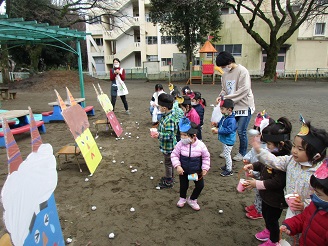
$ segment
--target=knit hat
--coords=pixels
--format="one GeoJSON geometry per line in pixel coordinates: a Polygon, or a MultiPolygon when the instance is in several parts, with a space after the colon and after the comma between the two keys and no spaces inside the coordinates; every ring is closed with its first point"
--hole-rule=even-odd
{"type": "Polygon", "coordinates": [[[163,106],[161,107],[165,107],[169,109],[172,109],[173,105],[174,99],[171,95],[164,93],[163,93],[158,96],[158,105],[163,106]]]}
{"type": "Polygon", "coordinates": [[[182,118],[181,118],[179,122],[179,126],[180,132],[186,133],[189,134],[197,134],[198,130],[198,125],[195,123],[190,121],[188,118],[184,117],[182,118]]]}
{"type": "Polygon", "coordinates": [[[234,108],[234,104],[233,100],[229,99],[223,99],[225,100],[221,100],[220,103],[220,107],[229,108],[233,109],[234,108]]]}
{"type": "Polygon", "coordinates": [[[325,159],[319,168],[315,171],[314,176],[321,185],[328,189],[328,159],[325,159]]]}

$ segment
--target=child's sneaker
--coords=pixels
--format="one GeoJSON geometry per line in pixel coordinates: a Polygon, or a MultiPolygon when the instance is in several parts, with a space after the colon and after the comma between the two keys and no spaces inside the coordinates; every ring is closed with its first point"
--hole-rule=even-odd
{"type": "Polygon", "coordinates": [[[221,169],[219,170],[226,171],[226,165],[219,168],[221,169]]]}
{"type": "Polygon", "coordinates": [[[246,212],[246,217],[247,217],[254,220],[258,219],[262,219],[263,217],[261,213],[258,213],[258,211],[256,209],[251,211],[247,213],[246,212]]]}
{"type": "Polygon", "coordinates": [[[221,173],[220,175],[224,177],[231,176],[233,175],[233,172],[231,171],[226,170],[222,172],[221,173]]]}
{"type": "Polygon", "coordinates": [[[126,110],[126,114],[129,115],[131,114],[129,110],[126,110]]]}
{"type": "Polygon", "coordinates": [[[250,211],[251,213],[251,211],[256,209],[254,203],[253,205],[247,206],[245,207],[245,211],[249,213],[250,211]]]}
{"type": "Polygon", "coordinates": [[[172,188],[173,186],[173,180],[169,180],[166,178],[162,179],[161,177],[161,180],[159,184],[157,185],[161,188],[172,188]]]}
{"type": "Polygon", "coordinates": [[[237,161],[242,161],[243,160],[243,156],[239,153],[233,157],[232,160],[237,161]]]}
{"type": "Polygon", "coordinates": [[[256,239],[260,240],[261,241],[268,241],[270,236],[270,232],[266,227],[264,230],[255,234],[256,239]]]}
{"type": "Polygon", "coordinates": [[[200,210],[200,207],[197,202],[197,199],[193,200],[190,199],[190,196],[187,200],[187,202],[189,205],[193,210],[198,211],[200,210]]]}
{"type": "Polygon", "coordinates": [[[186,203],[187,199],[183,198],[180,197],[180,198],[177,204],[177,207],[181,208],[184,207],[185,203],[186,203]]]}
{"type": "Polygon", "coordinates": [[[263,243],[258,246],[280,246],[280,243],[278,242],[274,243],[269,239],[264,243],[263,243]]]}

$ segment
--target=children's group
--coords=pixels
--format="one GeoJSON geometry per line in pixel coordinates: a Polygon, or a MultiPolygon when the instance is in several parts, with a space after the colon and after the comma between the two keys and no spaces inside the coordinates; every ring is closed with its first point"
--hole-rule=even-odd
{"type": "MultiPolygon", "coordinates": [[[[243,161],[243,166],[238,174],[244,173],[245,177],[240,178],[237,188],[238,192],[243,192],[247,190],[254,190],[254,203],[245,207],[245,216],[250,219],[264,219],[263,230],[254,234],[256,239],[260,241],[262,246],[284,245],[285,241],[281,239],[283,233],[293,237],[290,241],[297,245],[328,245],[328,160],[326,156],[326,151],[328,144],[328,134],[326,130],[315,127],[300,115],[300,129],[295,137],[291,137],[292,125],[289,119],[283,116],[275,120],[264,110],[256,115],[253,128],[248,130],[251,117],[255,110],[254,97],[251,88],[251,80],[247,69],[241,65],[236,63],[233,56],[229,53],[224,51],[219,53],[216,59],[216,65],[222,68],[224,72],[221,83],[222,89],[216,100],[217,104],[214,108],[211,121],[212,133],[217,135],[219,140],[222,144],[222,153],[216,153],[225,160],[225,165],[220,167],[222,177],[229,177],[233,175],[233,161],[243,161]],[[237,156],[231,157],[232,148],[235,144],[237,135],[239,139],[239,147],[237,156]],[[286,217],[280,226],[279,219],[286,208],[286,217]],[[247,153],[248,143],[252,147],[247,153]]],[[[207,174],[211,164],[209,151],[202,140],[202,131],[206,101],[202,96],[201,92],[193,91],[188,85],[180,89],[169,83],[170,93],[166,93],[162,84],[156,84],[154,93],[150,102],[150,113],[152,121],[151,137],[158,139],[160,152],[164,155],[164,175],[160,180],[157,189],[172,188],[176,180],[175,171],[179,178],[180,196],[177,202],[177,207],[182,208],[187,204],[194,210],[200,210],[200,206],[197,200],[204,188],[204,178],[207,174]],[[195,186],[188,197],[189,181],[193,181],[195,186]]]]}

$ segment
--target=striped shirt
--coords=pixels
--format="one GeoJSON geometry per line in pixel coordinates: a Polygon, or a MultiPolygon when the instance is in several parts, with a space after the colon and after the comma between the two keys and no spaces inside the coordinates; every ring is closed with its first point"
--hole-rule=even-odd
{"type": "Polygon", "coordinates": [[[159,136],[158,136],[160,147],[160,151],[165,154],[170,154],[173,150],[177,142],[176,139],[177,128],[177,124],[175,121],[174,115],[172,111],[169,112],[163,115],[159,123],[158,130],[159,136]]]}

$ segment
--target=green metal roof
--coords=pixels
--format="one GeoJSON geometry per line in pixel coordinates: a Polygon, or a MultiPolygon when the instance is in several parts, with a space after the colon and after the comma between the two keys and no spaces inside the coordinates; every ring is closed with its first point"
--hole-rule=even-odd
{"type": "Polygon", "coordinates": [[[63,42],[73,40],[85,40],[87,33],[81,31],[73,30],[66,28],[61,28],[58,26],[51,26],[47,23],[37,23],[37,21],[26,21],[22,18],[10,18],[6,15],[0,15],[0,44],[8,44],[19,45],[28,44],[58,42],[58,41],[63,42]]]}

